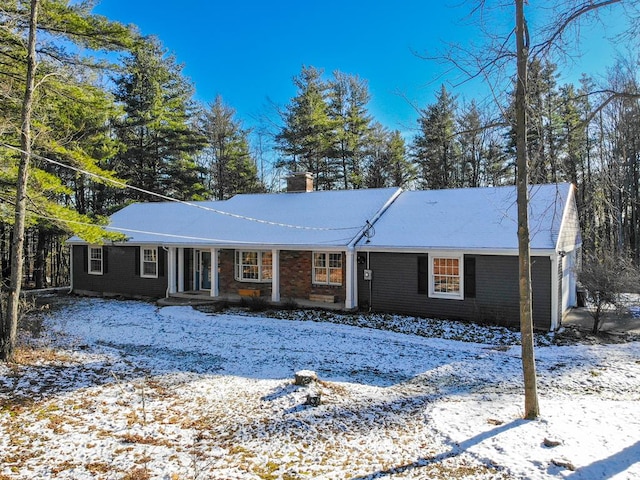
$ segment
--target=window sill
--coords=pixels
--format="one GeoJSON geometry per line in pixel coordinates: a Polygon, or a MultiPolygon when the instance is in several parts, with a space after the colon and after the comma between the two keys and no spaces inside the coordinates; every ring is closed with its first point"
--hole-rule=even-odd
{"type": "Polygon", "coordinates": [[[430,292],[428,296],[429,296],[429,298],[439,299],[452,300],[464,300],[464,296],[463,295],[455,294],[447,294],[430,292]]]}

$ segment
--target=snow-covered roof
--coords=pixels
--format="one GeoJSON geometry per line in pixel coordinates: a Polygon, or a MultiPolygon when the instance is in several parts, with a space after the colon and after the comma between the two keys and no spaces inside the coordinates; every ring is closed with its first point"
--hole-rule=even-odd
{"type": "MultiPolygon", "coordinates": [[[[457,250],[518,250],[516,188],[512,186],[501,187],[414,191],[403,192],[377,223],[368,238],[363,238],[357,246],[367,250],[407,250],[430,249],[457,250]]],[[[555,250],[567,203],[573,200],[570,183],[531,186],[529,190],[530,202],[529,224],[532,249],[555,250]]]]}
{"type": "MultiPolygon", "coordinates": [[[[185,204],[172,202],[131,204],[111,216],[108,230],[121,232],[127,235],[129,243],[142,244],[236,246],[318,246],[337,247],[349,245],[362,231],[368,221],[372,222],[381,211],[402,191],[398,188],[339,191],[321,191],[300,193],[250,194],[238,195],[226,201],[185,204]]],[[[74,238],[69,243],[75,243],[82,240],[74,238]]]]}
{"type": "MultiPolygon", "coordinates": [[[[515,186],[502,187],[414,191],[406,191],[396,188],[268,194],[242,194],[225,201],[194,202],[189,204],[170,202],[138,203],[128,206],[111,216],[107,229],[124,233],[131,244],[153,244],[195,246],[302,247],[344,247],[360,237],[368,221],[375,226],[358,243],[359,248],[367,250],[417,250],[432,249],[455,250],[517,250],[517,211],[515,186]]],[[[530,223],[531,249],[557,250],[563,222],[577,221],[574,215],[568,215],[574,202],[571,185],[567,183],[530,186],[530,223]]],[[[81,243],[81,239],[74,237],[68,243],[81,243]]]]}

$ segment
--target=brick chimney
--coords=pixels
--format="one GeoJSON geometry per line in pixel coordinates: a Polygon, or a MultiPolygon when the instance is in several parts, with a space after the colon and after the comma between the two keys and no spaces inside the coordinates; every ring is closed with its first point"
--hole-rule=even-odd
{"type": "Polygon", "coordinates": [[[309,192],[313,191],[313,177],[312,173],[308,172],[292,172],[287,178],[287,193],[294,193],[309,192]]]}

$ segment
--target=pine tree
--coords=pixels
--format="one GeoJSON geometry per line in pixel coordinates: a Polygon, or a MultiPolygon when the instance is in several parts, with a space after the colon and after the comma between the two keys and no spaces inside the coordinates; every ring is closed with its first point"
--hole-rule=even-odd
{"type": "Polygon", "coordinates": [[[369,148],[366,160],[366,187],[371,188],[378,188],[395,186],[405,188],[411,187],[416,175],[415,167],[409,159],[404,139],[398,130],[390,132],[379,123],[374,123],[373,128],[370,133],[369,148]]]}
{"type": "Polygon", "coordinates": [[[235,118],[236,114],[235,110],[224,103],[221,96],[217,96],[214,102],[209,105],[200,115],[199,128],[201,133],[206,140],[206,146],[200,156],[200,163],[205,173],[205,185],[208,191],[212,193],[215,199],[223,200],[239,193],[250,193],[264,190],[258,178],[256,164],[250,153],[248,137],[249,131],[242,128],[242,123],[235,118]]]}
{"type": "Polygon", "coordinates": [[[415,137],[413,144],[413,154],[419,169],[419,179],[421,187],[431,189],[451,188],[460,186],[459,151],[454,138],[454,134],[456,118],[456,102],[443,84],[440,90],[435,103],[422,110],[419,120],[420,133],[415,137]]]}
{"type": "MultiPolygon", "coordinates": [[[[564,181],[562,166],[558,160],[561,153],[562,123],[560,93],[557,86],[557,66],[549,61],[542,62],[537,59],[532,59],[528,66],[530,87],[527,93],[527,102],[529,113],[527,151],[530,178],[531,184],[564,181]]],[[[508,149],[515,157],[515,132],[512,127],[508,149]]],[[[514,103],[508,109],[508,116],[514,116],[514,103]]],[[[512,117],[510,123],[514,124],[512,117]]]]}
{"type": "MultiPolygon", "coordinates": [[[[201,199],[205,189],[200,181],[202,173],[195,163],[194,156],[203,146],[204,140],[193,124],[195,104],[192,99],[193,88],[182,75],[180,67],[173,56],[168,56],[158,40],[152,37],[140,43],[129,58],[124,61],[125,73],[116,79],[116,99],[122,104],[125,114],[115,127],[119,139],[125,147],[114,160],[112,167],[119,175],[138,188],[180,199],[201,199]]],[[[123,203],[130,197],[136,200],[155,201],[157,197],[139,192],[128,192],[118,195],[115,203],[123,203]]]]}
{"type": "Polygon", "coordinates": [[[460,148],[460,186],[465,187],[478,187],[483,185],[484,173],[487,168],[485,155],[487,148],[485,141],[488,133],[484,126],[479,109],[475,101],[472,101],[458,119],[458,128],[459,132],[458,136],[460,148]]]}
{"type": "Polygon", "coordinates": [[[330,154],[341,172],[342,185],[344,189],[355,188],[361,188],[364,184],[363,161],[366,154],[369,133],[371,129],[371,118],[367,110],[367,105],[370,97],[366,82],[355,76],[349,75],[336,71],[333,79],[329,84],[329,93],[328,110],[329,116],[333,122],[333,147],[330,154]]]}
{"type": "MultiPolygon", "coordinates": [[[[76,51],[59,48],[48,41],[42,42],[38,33],[48,32],[64,38],[68,45],[93,50],[119,50],[133,44],[133,34],[123,26],[92,15],[86,3],[70,5],[59,0],[22,2],[9,0],[3,4],[0,55],[3,59],[3,68],[0,75],[11,84],[4,90],[10,97],[8,102],[2,104],[3,126],[10,133],[2,139],[15,145],[3,143],[1,153],[4,167],[0,172],[3,201],[12,207],[16,215],[2,215],[3,220],[13,222],[13,239],[11,245],[11,265],[9,293],[6,308],[0,294],[0,358],[8,362],[13,358],[19,310],[19,299],[23,278],[25,235],[27,228],[39,220],[45,229],[49,223],[68,232],[81,233],[90,241],[100,241],[111,236],[102,230],[91,225],[91,219],[80,216],[52,201],[49,195],[64,192],[64,187],[59,179],[37,167],[33,153],[60,145],[55,139],[58,132],[48,130],[48,119],[42,115],[48,97],[45,93],[56,95],[55,82],[50,80],[53,62],[46,63],[51,57],[62,72],[70,65],[95,68],[103,63],[88,55],[81,55],[76,51]],[[21,104],[19,120],[15,108],[12,103],[21,104]],[[16,132],[19,132],[19,150],[15,146],[16,132]]],[[[83,156],[84,151],[73,148],[61,152],[72,162],[83,156]]],[[[92,161],[85,161],[88,166],[99,170],[92,161]]],[[[57,37],[45,36],[48,40],[57,37]]]]}
{"type": "Polygon", "coordinates": [[[308,171],[314,175],[317,189],[332,189],[339,175],[335,168],[328,160],[333,138],[332,136],[333,124],[329,116],[327,102],[328,86],[322,79],[323,71],[312,67],[303,67],[299,76],[293,79],[298,91],[297,95],[291,101],[282,115],[284,125],[276,137],[277,148],[285,157],[278,162],[275,166],[288,168],[292,171],[308,171]]]}

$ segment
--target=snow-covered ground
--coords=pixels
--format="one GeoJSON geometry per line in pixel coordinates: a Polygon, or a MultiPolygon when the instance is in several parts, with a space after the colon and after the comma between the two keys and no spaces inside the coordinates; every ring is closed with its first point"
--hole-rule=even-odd
{"type": "Polygon", "coordinates": [[[308,312],[296,312],[287,320],[240,312],[209,314],[186,307],[159,307],[142,302],[73,298],[47,314],[41,326],[37,317],[29,324],[34,335],[24,338],[17,366],[0,366],[0,480],[43,478],[76,479],[307,479],[428,478],[547,479],[640,478],[640,342],[595,345],[577,344],[558,347],[550,336],[539,337],[536,352],[541,415],[536,421],[522,421],[523,405],[520,352],[516,335],[504,329],[475,327],[453,322],[426,323],[417,319],[398,317],[385,319],[397,330],[411,332],[420,328],[419,335],[367,328],[318,320],[308,312]],[[293,385],[294,372],[305,369],[316,371],[321,382],[313,388],[293,385]],[[315,407],[305,404],[309,390],[320,390],[322,405],[315,407]],[[482,344],[459,340],[466,338],[482,339],[482,344]]]}

